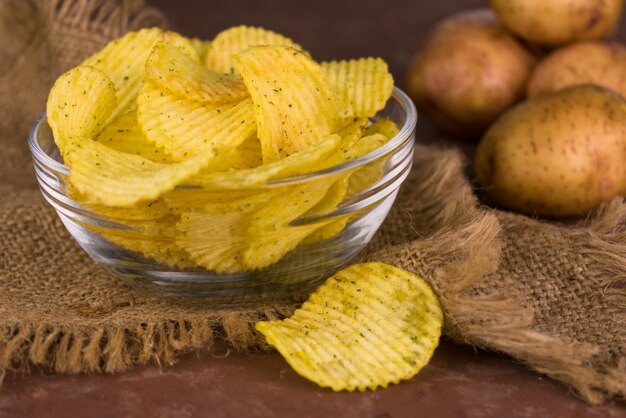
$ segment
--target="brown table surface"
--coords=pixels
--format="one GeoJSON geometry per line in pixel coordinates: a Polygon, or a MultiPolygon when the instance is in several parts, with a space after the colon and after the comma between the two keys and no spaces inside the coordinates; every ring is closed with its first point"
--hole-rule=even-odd
{"type": "MultiPolygon", "coordinates": [[[[27,376],[8,376],[0,396],[0,417],[176,417],[395,417],[626,417],[626,408],[613,404],[601,407],[588,406],[560,384],[527,370],[504,356],[442,341],[431,363],[413,379],[387,389],[363,393],[335,393],[320,388],[296,375],[277,353],[245,355],[232,353],[226,357],[204,353],[187,355],[176,365],[160,369],[156,367],[139,368],[120,375],[52,376],[34,368],[27,376]]],[[[429,1],[409,0],[367,1],[345,0],[268,0],[180,1],[152,0],[167,14],[174,29],[186,35],[210,38],[221,29],[242,23],[267,27],[292,37],[304,46],[319,60],[377,55],[387,59],[400,87],[404,69],[411,55],[423,41],[428,30],[440,19],[456,11],[485,5],[484,0],[443,0],[429,1]]],[[[419,141],[441,136],[423,117],[418,124],[419,141]]],[[[626,41],[626,28],[624,23],[616,38],[626,41]]]]}

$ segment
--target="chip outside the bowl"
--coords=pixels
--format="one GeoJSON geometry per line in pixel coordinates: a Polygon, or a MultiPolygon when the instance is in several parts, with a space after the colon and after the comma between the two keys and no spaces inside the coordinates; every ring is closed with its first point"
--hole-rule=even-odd
{"type": "Polygon", "coordinates": [[[323,387],[346,391],[373,389],[411,378],[428,363],[440,339],[443,322],[443,313],[437,297],[427,283],[417,275],[386,264],[373,262],[348,267],[326,280],[292,316],[283,320],[257,323],[255,328],[264,335],[268,343],[275,347],[297,373],[323,387]]]}

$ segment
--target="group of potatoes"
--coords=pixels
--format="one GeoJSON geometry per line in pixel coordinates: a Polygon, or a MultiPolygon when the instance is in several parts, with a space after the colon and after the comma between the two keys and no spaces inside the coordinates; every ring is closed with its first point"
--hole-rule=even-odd
{"type": "Polygon", "coordinates": [[[581,217],[613,197],[626,195],[626,49],[622,44],[602,40],[613,32],[621,16],[625,0],[490,0],[491,8],[465,12],[446,19],[435,28],[422,51],[414,59],[408,73],[407,88],[419,109],[444,129],[459,136],[480,139],[475,159],[476,180],[489,199],[497,205],[532,215],[548,217],[581,217]]]}

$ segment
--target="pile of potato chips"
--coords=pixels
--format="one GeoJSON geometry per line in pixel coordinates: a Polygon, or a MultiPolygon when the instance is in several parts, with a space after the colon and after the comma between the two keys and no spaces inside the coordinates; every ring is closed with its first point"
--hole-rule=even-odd
{"type": "Polygon", "coordinates": [[[379,163],[279,186],[268,186],[268,182],[329,168],[360,157],[382,146],[399,131],[393,122],[383,119],[373,123],[369,120],[384,107],[393,90],[393,80],[383,59],[370,58],[317,64],[301,47],[286,37],[264,29],[241,26],[222,31],[210,43],[154,28],[128,33],[61,76],[50,91],[46,113],[56,143],[70,172],[66,193],[90,211],[126,227],[114,229],[88,226],[111,242],[165,264],[182,268],[198,267],[224,274],[261,269],[274,264],[301,243],[313,243],[336,237],[350,220],[350,215],[311,223],[293,223],[297,220],[332,213],[341,202],[374,184],[383,172],[379,163]]]}

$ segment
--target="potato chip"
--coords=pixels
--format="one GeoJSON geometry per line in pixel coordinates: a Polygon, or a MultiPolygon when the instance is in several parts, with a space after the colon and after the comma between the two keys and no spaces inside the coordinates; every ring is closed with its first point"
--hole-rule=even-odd
{"type": "Polygon", "coordinates": [[[223,154],[228,150],[238,146],[255,133],[256,127],[252,102],[249,98],[239,102],[222,105],[208,104],[178,97],[156,84],[152,79],[146,78],[137,101],[138,105],[137,115],[139,123],[148,139],[164,149],[178,161],[184,160],[193,156],[209,153],[223,154]]]}
{"type": "Polygon", "coordinates": [[[290,39],[274,32],[258,27],[238,26],[227,29],[221,32],[214,38],[208,51],[204,62],[206,67],[217,72],[233,74],[235,71],[231,58],[235,54],[239,54],[252,46],[263,45],[275,45],[288,46],[302,51],[302,47],[294,42],[290,39]]]}
{"type": "Polygon", "coordinates": [[[223,173],[200,174],[189,179],[185,184],[200,186],[209,189],[239,189],[255,187],[265,183],[269,180],[301,174],[311,171],[325,163],[328,157],[337,149],[341,142],[341,138],[337,135],[331,135],[324,141],[308,149],[293,154],[280,160],[253,168],[223,173]]]}
{"type": "Polygon", "coordinates": [[[171,164],[156,163],[137,155],[123,153],[112,149],[100,143],[87,138],[75,138],[67,144],[69,150],[64,157],[66,163],[70,169],[69,182],[80,192],[96,203],[112,206],[131,206],[142,200],[154,200],[166,191],[170,190],[187,178],[195,174],[208,165],[216,157],[214,153],[203,154],[179,163],[171,164]]]}
{"type": "Polygon", "coordinates": [[[160,41],[165,41],[183,48],[197,60],[199,59],[191,42],[187,39],[173,32],[166,32],[157,28],[151,28],[128,33],[123,37],[113,40],[103,49],[85,60],[83,64],[91,66],[103,72],[111,79],[117,90],[117,107],[113,114],[114,119],[134,108],[136,99],[143,79],[145,75],[145,63],[155,44],[160,41]]]}
{"type": "Polygon", "coordinates": [[[387,118],[382,118],[368,126],[363,135],[372,135],[376,133],[382,134],[389,139],[393,138],[395,136],[400,132],[395,122],[387,118]]]}
{"type": "Polygon", "coordinates": [[[72,69],[60,76],[53,86],[49,94],[46,109],[48,122],[52,130],[55,142],[63,156],[66,151],[66,142],[73,137],[83,137],[94,138],[101,132],[116,106],[116,92],[113,83],[103,72],[88,66],[81,65],[72,69]]]}
{"type": "Polygon", "coordinates": [[[136,111],[133,110],[123,115],[105,127],[95,140],[117,151],[137,155],[155,162],[167,163],[173,161],[172,157],[166,153],[164,149],[157,147],[155,143],[148,140],[138,123],[137,118],[136,111]]]}
{"type": "Polygon", "coordinates": [[[336,121],[336,110],[327,79],[318,64],[296,49],[282,46],[256,46],[232,57],[234,65],[243,78],[252,98],[257,124],[257,134],[261,144],[264,163],[272,162],[317,144],[326,139],[333,132],[336,121]]]}
{"type": "Polygon", "coordinates": [[[146,73],[159,86],[179,96],[205,103],[217,103],[221,104],[240,101],[249,95],[241,77],[237,75],[219,73],[205,68],[189,56],[180,48],[170,44],[159,42],[154,47],[146,62],[146,73]]]}
{"type": "Polygon", "coordinates": [[[384,60],[377,58],[364,58],[356,60],[324,62],[320,65],[327,75],[338,102],[339,115],[344,118],[353,116],[366,117],[371,117],[384,108],[387,101],[392,93],[394,81],[384,60]]]}
{"type": "Polygon", "coordinates": [[[429,361],[439,341],[443,322],[443,314],[436,296],[424,280],[412,273],[381,263],[367,263],[349,267],[337,273],[316,290],[302,306],[286,320],[256,323],[256,329],[266,337],[268,343],[276,348],[297,373],[323,387],[329,387],[336,391],[375,389],[410,378],[420,371],[429,361]]]}

